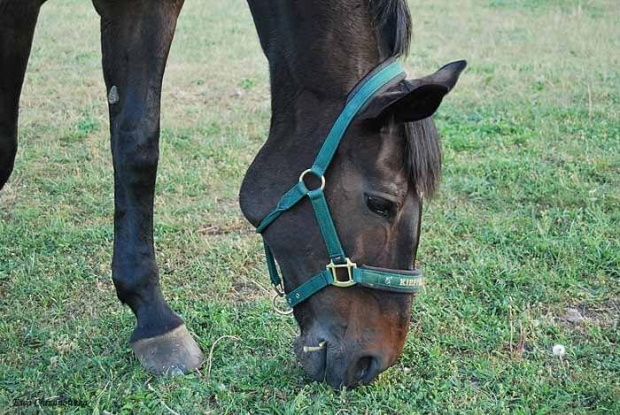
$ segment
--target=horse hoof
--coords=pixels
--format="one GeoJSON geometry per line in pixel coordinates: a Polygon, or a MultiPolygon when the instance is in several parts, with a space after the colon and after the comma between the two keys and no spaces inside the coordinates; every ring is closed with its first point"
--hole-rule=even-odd
{"type": "Polygon", "coordinates": [[[181,325],[167,333],[151,338],[141,339],[131,343],[132,349],[144,368],[149,372],[158,375],[179,375],[187,373],[198,368],[202,365],[204,357],[202,352],[197,344],[185,326],[181,325]]]}

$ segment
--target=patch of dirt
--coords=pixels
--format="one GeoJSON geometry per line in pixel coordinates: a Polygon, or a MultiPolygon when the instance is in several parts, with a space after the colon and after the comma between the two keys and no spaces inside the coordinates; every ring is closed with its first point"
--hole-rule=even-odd
{"type": "Polygon", "coordinates": [[[238,301],[244,301],[253,300],[265,297],[266,295],[265,291],[255,284],[255,283],[238,280],[232,284],[232,290],[234,294],[238,301]]]}
{"type": "Polygon", "coordinates": [[[600,327],[607,328],[611,327],[615,325],[617,326],[620,321],[620,296],[614,296],[605,303],[597,307],[592,307],[587,310],[587,317],[590,322],[600,327]]]}
{"type": "Polygon", "coordinates": [[[261,299],[271,298],[274,292],[267,281],[258,281],[246,275],[242,275],[235,279],[234,280],[230,289],[226,295],[229,296],[237,303],[241,303],[261,299]]]}
{"type": "Polygon", "coordinates": [[[203,226],[197,230],[198,233],[204,235],[227,235],[232,233],[236,233],[249,234],[254,233],[254,230],[246,221],[236,220],[230,223],[217,225],[215,224],[207,224],[203,226]]]}
{"type": "Polygon", "coordinates": [[[580,324],[584,322],[585,320],[584,316],[582,314],[579,309],[569,307],[567,308],[566,309],[566,313],[564,317],[564,320],[571,323],[576,324],[580,324]]]}
{"type": "Polygon", "coordinates": [[[582,304],[574,305],[566,307],[564,314],[559,316],[556,313],[555,320],[566,325],[572,326],[575,329],[579,329],[584,330],[587,325],[593,324],[602,328],[608,328],[612,327],[620,322],[620,297],[614,296],[604,303],[596,306],[589,306],[582,304]]]}

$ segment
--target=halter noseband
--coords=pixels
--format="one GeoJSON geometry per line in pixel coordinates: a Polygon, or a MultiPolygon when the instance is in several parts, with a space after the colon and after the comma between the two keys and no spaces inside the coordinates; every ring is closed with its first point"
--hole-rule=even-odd
{"type": "Polygon", "coordinates": [[[340,243],[324,193],[325,181],[324,174],[330,164],[343,137],[352,121],[365,104],[384,87],[405,77],[405,73],[401,65],[396,60],[388,60],[376,68],[368,75],[350,92],[345,106],[332,127],[311,168],[301,173],[298,183],[285,193],[276,206],[259,224],[256,232],[261,233],[284,212],[290,209],[307,196],[310,200],[331,260],[327,267],[287,294],[283,293],[282,280],[277,269],[276,262],[269,246],[263,239],[267,264],[271,280],[277,293],[274,299],[274,309],[281,314],[289,314],[293,308],[324,288],[331,285],[344,288],[358,284],[376,289],[401,293],[417,293],[423,285],[423,278],[420,270],[394,270],[364,266],[359,267],[346,256],[340,243]],[[307,175],[313,175],[320,179],[321,183],[320,187],[310,190],[303,181],[307,175]],[[291,310],[284,312],[275,307],[276,297],[284,295],[291,310]],[[344,275],[339,279],[340,269],[344,275]]]}

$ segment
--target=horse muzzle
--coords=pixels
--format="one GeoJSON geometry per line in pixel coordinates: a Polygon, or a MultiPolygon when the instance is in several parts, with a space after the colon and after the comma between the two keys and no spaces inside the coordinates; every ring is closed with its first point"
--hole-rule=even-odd
{"type": "Polygon", "coordinates": [[[380,353],[370,353],[362,349],[354,350],[354,346],[340,343],[336,340],[329,340],[324,337],[311,335],[298,337],[295,341],[295,353],[305,372],[311,379],[320,382],[325,381],[335,389],[346,387],[351,388],[372,382],[377,376],[389,366],[387,360],[380,353]]]}

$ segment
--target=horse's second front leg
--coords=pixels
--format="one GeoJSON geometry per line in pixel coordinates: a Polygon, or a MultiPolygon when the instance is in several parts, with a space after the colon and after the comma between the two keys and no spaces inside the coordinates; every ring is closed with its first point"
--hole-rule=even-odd
{"type": "Polygon", "coordinates": [[[131,338],[132,349],[147,370],[154,373],[177,373],[190,371],[202,365],[203,355],[179,316],[170,309],[162,294],[153,244],[153,207],[158,158],[160,103],[162,80],[169,49],[182,2],[175,0],[151,2],[133,1],[95,0],[95,5],[101,16],[103,67],[109,102],[111,137],[115,179],[115,226],[113,264],[113,279],[119,299],[130,306],[138,321],[131,338]]]}

